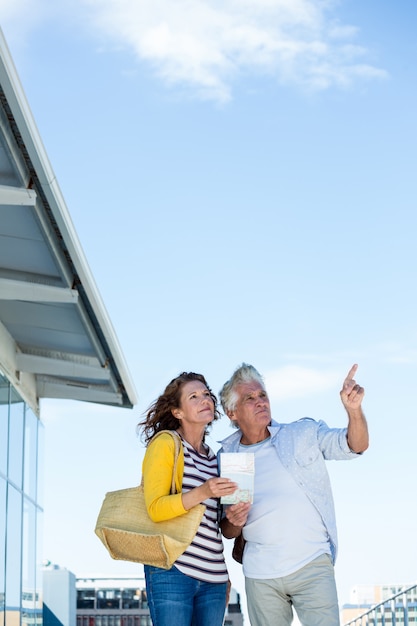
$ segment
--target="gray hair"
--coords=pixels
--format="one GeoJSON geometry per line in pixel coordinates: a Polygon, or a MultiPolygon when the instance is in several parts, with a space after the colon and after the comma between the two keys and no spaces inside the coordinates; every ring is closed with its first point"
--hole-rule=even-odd
{"type": "Polygon", "coordinates": [[[265,390],[265,386],[263,378],[257,370],[251,364],[242,363],[234,372],[230,379],[225,383],[219,393],[219,398],[224,412],[227,414],[231,411],[235,410],[238,399],[238,394],[236,390],[237,386],[243,383],[248,383],[255,382],[260,383],[263,389],[265,390]]]}

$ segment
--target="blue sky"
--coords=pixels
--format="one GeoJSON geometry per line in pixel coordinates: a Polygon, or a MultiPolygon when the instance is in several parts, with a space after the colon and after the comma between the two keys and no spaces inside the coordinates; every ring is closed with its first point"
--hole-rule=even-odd
{"type": "MultiPolygon", "coordinates": [[[[172,377],[184,369],[204,372],[215,393],[242,360],[254,364],[266,377],[275,419],[286,422],[308,415],[336,426],[346,423],[338,389],[352,363],[359,363],[357,380],[366,387],[364,406],[370,426],[371,448],[359,461],[329,464],[337,510],[340,550],[336,571],[341,604],[349,601],[349,589],[356,584],[416,582],[417,574],[415,473],[417,336],[415,282],[417,99],[415,26],[417,9],[415,3],[299,0],[186,1],[70,0],[52,4],[44,0],[0,0],[0,20],[31,108],[88,261],[118,337],[140,399],[132,412],[68,402],[44,401],[45,443],[45,557],[81,575],[92,572],[110,575],[138,571],[137,566],[112,561],[92,532],[104,492],[138,483],[143,449],[134,431],[142,413],[172,377]]],[[[231,431],[225,418],[212,429],[211,446],[231,431]]],[[[244,595],[240,570],[231,565],[232,582],[244,595]]]]}

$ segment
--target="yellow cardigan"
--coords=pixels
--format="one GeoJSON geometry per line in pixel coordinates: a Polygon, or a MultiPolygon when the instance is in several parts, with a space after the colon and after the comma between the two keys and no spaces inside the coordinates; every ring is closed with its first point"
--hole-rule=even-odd
{"type": "Polygon", "coordinates": [[[142,472],[145,501],[149,516],[153,521],[157,522],[174,518],[184,514],[187,512],[182,503],[182,480],[184,469],[184,452],[181,444],[177,465],[177,469],[175,478],[176,494],[170,495],[174,463],[175,444],[171,435],[165,432],[147,446],[142,466],[142,472]]]}

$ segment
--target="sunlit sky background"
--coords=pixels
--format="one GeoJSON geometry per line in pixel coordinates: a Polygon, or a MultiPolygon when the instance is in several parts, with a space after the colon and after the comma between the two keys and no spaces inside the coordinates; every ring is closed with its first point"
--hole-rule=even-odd
{"type": "MultiPolygon", "coordinates": [[[[417,352],[416,287],[417,5],[413,2],[286,0],[59,0],[0,0],[0,21],[25,92],[83,248],[119,340],[140,399],[133,411],[62,401],[43,401],[42,412],[45,429],[45,557],[80,576],[92,573],[110,576],[141,573],[141,566],[112,561],[92,530],[105,492],[139,483],[143,447],[134,430],[144,411],[171,378],[185,369],[204,373],[215,393],[242,360],[253,364],[265,375],[276,421],[290,421],[307,415],[340,427],[347,421],[338,395],[343,378],[353,363],[359,363],[357,379],[366,389],[364,405],[370,426],[371,448],[360,460],[329,464],[338,518],[340,549],[336,570],[340,603],[347,603],[354,584],[411,583],[417,581],[416,498],[416,377],[417,352]]],[[[212,428],[210,445],[232,432],[225,417],[212,428]]],[[[229,558],[233,585],[244,595],[241,571],[229,558]]]]}

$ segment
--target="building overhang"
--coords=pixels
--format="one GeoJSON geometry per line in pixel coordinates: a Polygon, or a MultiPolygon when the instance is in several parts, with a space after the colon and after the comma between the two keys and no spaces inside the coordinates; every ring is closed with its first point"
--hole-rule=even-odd
{"type": "Polygon", "coordinates": [[[39,414],[39,398],[54,398],[71,399],[131,408],[137,402],[136,393],[115,333],[97,288],[80,244],[63,197],[40,137],[3,35],[0,29],[0,369],[19,390],[24,400],[39,414]]]}

